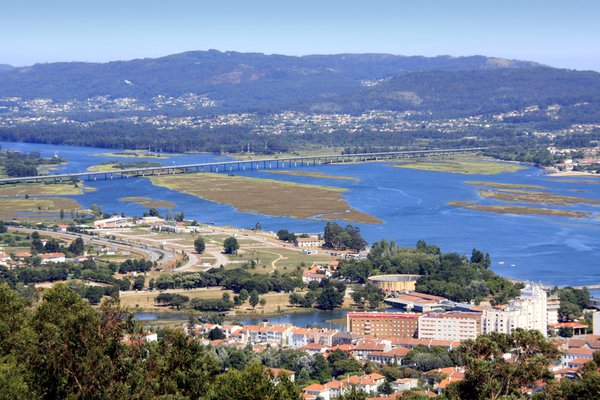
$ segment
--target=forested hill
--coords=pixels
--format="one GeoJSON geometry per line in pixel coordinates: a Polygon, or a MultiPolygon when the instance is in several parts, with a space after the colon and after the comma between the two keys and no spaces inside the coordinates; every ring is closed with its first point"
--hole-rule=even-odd
{"type": "Polygon", "coordinates": [[[411,57],[381,54],[358,54],[316,55],[299,57],[253,53],[221,52],[212,50],[190,52],[158,58],[104,63],[84,63],[80,62],[37,64],[29,67],[0,68],[0,97],[45,98],[61,101],[106,96],[113,98],[129,97],[143,103],[150,102],[157,95],[178,97],[190,93],[205,96],[216,102],[210,112],[252,112],[267,113],[291,110],[314,112],[359,112],[374,109],[430,111],[442,115],[471,115],[475,111],[494,112],[534,103],[571,104],[575,101],[596,101],[600,92],[600,73],[556,69],[529,62],[476,56],[466,57],[411,57]]]}

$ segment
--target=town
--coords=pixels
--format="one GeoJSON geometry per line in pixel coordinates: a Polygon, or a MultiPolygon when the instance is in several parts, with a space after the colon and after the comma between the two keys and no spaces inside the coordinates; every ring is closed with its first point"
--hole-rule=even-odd
{"type": "MultiPolygon", "coordinates": [[[[289,323],[270,323],[268,315],[261,317],[263,322],[247,325],[239,322],[238,307],[225,306],[222,311],[194,316],[174,328],[193,340],[216,350],[249,352],[259,358],[275,352],[301,352],[310,360],[330,365],[331,372],[317,378],[299,364],[290,369],[290,364],[266,364],[275,378],[284,375],[301,385],[304,400],[335,399],[355,391],[366,394],[368,399],[396,399],[404,393],[433,397],[443,394],[450,383],[460,382],[465,377],[465,365],[451,357],[464,343],[475,341],[483,335],[497,334],[512,335],[521,331],[537,332],[543,338],[547,338],[563,353],[545,367],[557,380],[574,378],[585,364],[594,360],[594,353],[600,350],[600,310],[589,313],[590,321],[566,319],[557,290],[532,283],[523,284],[518,296],[501,305],[490,302],[461,302],[417,291],[418,274],[381,274],[369,276],[366,284],[352,286],[343,293],[345,308],[350,298],[354,300],[343,321],[317,326],[295,326],[289,323]],[[372,298],[372,293],[379,293],[381,297],[372,298]]],[[[0,264],[10,271],[25,271],[29,266],[45,268],[72,263],[98,262],[102,259],[128,260],[118,268],[122,280],[134,279],[132,295],[151,293],[156,303],[180,307],[179,299],[190,295],[195,290],[167,291],[154,289],[154,282],[148,288],[146,274],[151,272],[159,289],[162,275],[178,271],[209,271],[214,265],[175,245],[175,241],[224,228],[166,220],[154,215],[136,218],[112,216],[95,220],[92,225],[56,225],[42,235],[30,228],[8,225],[11,232],[29,234],[35,254],[26,251],[0,250],[0,264]],[[161,245],[153,247],[145,238],[162,235],[161,245]],[[68,251],[73,257],[59,251],[61,241],[69,242],[68,251]],[[154,260],[148,264],[129,262],[131,257],[154,260]],[[117,238],[131,237],[135,231],[136,242],[124,242],[117,238]]],[[[301,270],[301,285],[313,290],[332,280],[340,279],[349,285],[354,282],[343,274],[343,264],[367,259],[369,251],[355,253],[342,250],[328,255],[323,235],[294,234],[284,230],[277,233],[250,231],[233,233],[233,237],[248,238],[259,233],[262,239],[291,244],[294,251],[307,257],[332,257],[326,262],[313,262],[311,266],[301,270]]],[[[125,345],[131,345],[138,340],[155,343],[163,333],[163,327],[144,324],[144,331],[123,338],[125,345]]],[[[264,307],[257,294],[234,295],[237,305],[249,301],[253,311],[259,303],[264,307]]],[[[100,290],[99,296],[89,296],[85,295],[92,303],[99,303],[102,296],[115,293],[100,290]]],[[[523,394],[544,389],[534,385],[522,388],[523,394]]],[[[586,307],[592,310],[600,304],[600,300],[590,299],[586,307]]],[[[120,297],[126,302],[130,287],[122,287],[120,297]]],[[[304,298],[292,289],[287,307],[291,307],[292,298],[304,298]]],[[[223,302],[232,304],[229,293],[223,290],[223,302]]],[[[98,278],[88,274],[88,283],[98,282],[98,278]]],[[[512,354],[508,352],[502,356],[510,362],[512,354]]],[[[474,251],[474,257],[486,259],[474,251]]]]}

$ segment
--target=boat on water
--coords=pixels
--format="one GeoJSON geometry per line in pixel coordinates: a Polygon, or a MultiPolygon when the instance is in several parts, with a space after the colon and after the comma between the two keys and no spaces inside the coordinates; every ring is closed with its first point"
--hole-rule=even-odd
{"type": "Polygon", "coordinates": [[[498,263],[499,265],[503,265],[506,263],[503,261],[499,261],[498,263]]]}
{"type": "Polygon", "coordinates": [[[512,264],[509,266],[514,267],[516,266],[516,264],[512,264]]]}

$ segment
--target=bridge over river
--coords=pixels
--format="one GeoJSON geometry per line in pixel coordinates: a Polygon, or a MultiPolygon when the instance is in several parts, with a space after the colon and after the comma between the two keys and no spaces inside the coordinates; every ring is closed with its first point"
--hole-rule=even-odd
{"type": "Polygon", "coordinates": [[[74,180],[121,179],[159,175],[205,172],[230,173],[237,171],[248,171],[266,169],[281,169],[308,166],[342,163],[350,163],[424,157],[439,155],[447,155],[478,152],[488,149],[487,147],[473,147],[471,148],[441,149],[366,153],[333,155],[302,156],[240,160],[217,162],[127,169],[97,172],[83,172],[7,178],[0,179],[0,185],[39,182],[56,182],[74,180]]]}

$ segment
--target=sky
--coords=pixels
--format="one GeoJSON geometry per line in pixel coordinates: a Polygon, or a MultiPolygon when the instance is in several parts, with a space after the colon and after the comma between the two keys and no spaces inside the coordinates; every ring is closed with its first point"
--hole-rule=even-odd
{"type": "Polygon", "coordinates": [[[0,0],[0,63],[20,66],[43,62],[72,61],[100,62],[162,56],[186,51],[215,49],[225,51],[273,53],[291,55],[349,53],[383,53],[432,56],[441,55],[461,56],[480,55],[533,61],[561,68],[600,71],[600,0],[342,0],[212,0],[0,0]]]}

